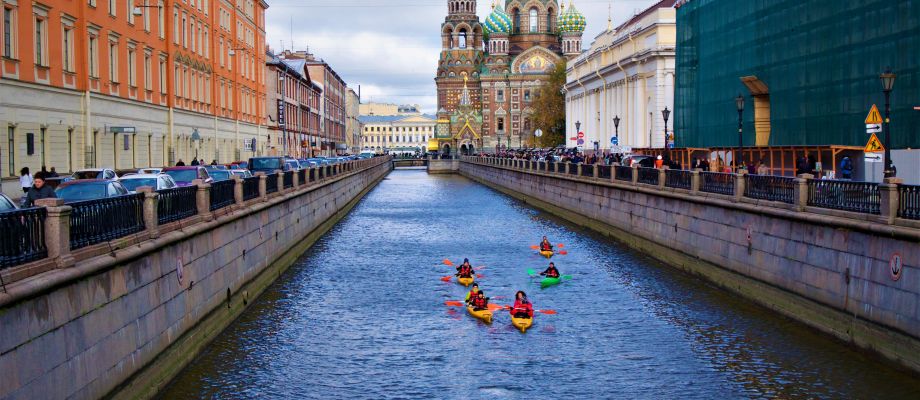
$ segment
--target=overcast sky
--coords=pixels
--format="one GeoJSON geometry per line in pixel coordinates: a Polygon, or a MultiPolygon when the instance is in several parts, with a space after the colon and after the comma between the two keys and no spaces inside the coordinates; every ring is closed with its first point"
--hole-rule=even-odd
{"type": "MultiPolygon", "coordinates": [[[[301,50],[306,48],[330,64],[356,92],[360,84],[362,91],[362,101],[387,102],[401,104],[420,104],[425,113],[434,113],[436,106],[435,86],[433,81],[440,49],[440,27],[447,13],[447,0],[268,0],[269,6],[266,15],[267,41],[274,51],[280,51],[282,44],[287,49],[301,50]]],[[[655,3],[655,0],[576,0],[574,4],[587,18],[587,30],[584,37],[584,48],[590,46],[593,38],[607,27],[608,5],[612,4],[612,19],[615,26],[625,21],[635,13],[655,3]]],[[[491,0],[478,0],[478,15],[482,21],[491,11],[491,0]]]]}

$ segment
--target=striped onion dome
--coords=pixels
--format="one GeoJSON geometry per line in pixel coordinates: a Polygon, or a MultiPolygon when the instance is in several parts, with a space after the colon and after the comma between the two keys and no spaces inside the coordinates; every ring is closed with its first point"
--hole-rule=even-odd
{"type": "Polygon", "coordinates": [[[511,32],[512,28],[512,20],[508,14],[500,7],[493,5],[493,12],[485,19],[485,28],[488,34],[507,34],[511,32]]]}
{"type": "Polygon", "coordinates": [[[560,32],[567,33],[583,33],[586,27],[586,17],[577,10],[572,2],[570,2],[568,8],[558,17],[558,27],[560,32]]]}

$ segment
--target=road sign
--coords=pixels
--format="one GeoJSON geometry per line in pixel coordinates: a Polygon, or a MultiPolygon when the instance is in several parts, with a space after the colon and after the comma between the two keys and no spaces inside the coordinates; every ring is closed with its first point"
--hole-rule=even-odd
{"type": "Polygon", "coordinates": [[[618,137],[615,136],[610,138],[611,145],[617,146],[618,144],[618,137]]]}
{"type": "Polygon", "coordinates": [[[864,151],[867,153],[883,152],[886,149],[882,145],[877,136],[873,133],[870,138],[866,146],[864,151]]]}
{"type": "Polygon", "coordinates": [[[585,136],[584,132],[578,132],[577,137],[579,139],[583,139],[585,136]]]}
{"type": "Polygon", "coordinates": [[[883,122],[882,118],[878,109],[874,103],[865,121],[866,124],[882,124],[883,122]]]}
{"type": "Polygon", "coordinates": [[[109,127],[109,129],[111,133],[119,134],[132,134],[136,133],[136,128],[134,127],[116,127],[112,126],[114,127],[109,127]]]}
{"type": "Polygon", "coordinates": [[[540,129],[537,129],[534,133],[535,136],[538,137],[542,137],[543,133],[544,132],[540,129]]]}
{"type": "Polygon", "coordinates": [[[579,146],[583,146],[584,144],[584,140],[582,139],[577,139],[577,145],[579,146]]]}
{"type": "Polygon", "coordinates": [[[866,154],[864,157],[865,162],[868,163],[881,163],[882,161],[882,156],[880,155],[874,155],[866,154]]]}
{"type": "Polygon", "coordinates": [[[866,124],[866,128],[867,134],[877,133],[881,133],[882,129],[882,125],[880,124],[866,124]]]}

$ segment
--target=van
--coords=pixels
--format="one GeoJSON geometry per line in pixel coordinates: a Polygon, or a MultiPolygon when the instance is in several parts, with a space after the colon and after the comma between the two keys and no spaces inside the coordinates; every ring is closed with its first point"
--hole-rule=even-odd
{"type": "Polygon", "coordinates": [[[285,161],[284,157],[253,157],[248,160],[249,169],[253,175],[259,172],[265,173],[266,175],[273,174],[276,170],[289,171],[291,168],[285,161]]]}

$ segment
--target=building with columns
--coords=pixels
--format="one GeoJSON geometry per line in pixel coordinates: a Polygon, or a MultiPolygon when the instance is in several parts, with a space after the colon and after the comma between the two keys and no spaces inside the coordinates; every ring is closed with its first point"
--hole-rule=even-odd
{"type": "Polygon", "coordinates": [[[362,131],[361,136],[362,150],[374,151],[379,154],[390,153],[397,154],[426,154],[428,142],[434,138],[436,119],[434,115],[414,114],[406,115],[363,115],[359,117],[362,131]]]}
{"type": "MultiPolygon", "coordinates": [[[[627,151],[631,148],[661,148],[665,146],[665,124],[662,114],[663,109],[674,110],[676,19],[675,0],[662,0],[614,28],[608,16],[608,28],[596,37],[589,50],[569,63],[565,88],[567,147],[578,146],[592,152],[596,142],[599,150],[627,151]],[[584,134],[584,140],[581,144],[570,139],[577,136],[576,123],[584,134]],[[618,146],[613,146],[611,138],[617,136],[618,146]]],[[[672,136],[673,114],[668,120],[668,134],[672,136]]]]}
{"type": "Polygon", "coordinates": [[[581,53],[585,19],[570,0],[567,8],[552,0],[509,0],[493,3],[493,11],[482,23],[476,15],[476,0],[449,0],[448,14],[441,27],[442,47],[435,79],[438,97],[436,143],[442,153],[456,151],[469,153],[483,149],[490,151],[502,147],[519,147],[527,143],[535,128],[531,123],[531,103],[538,89],[556,67],[581,53]]]}

